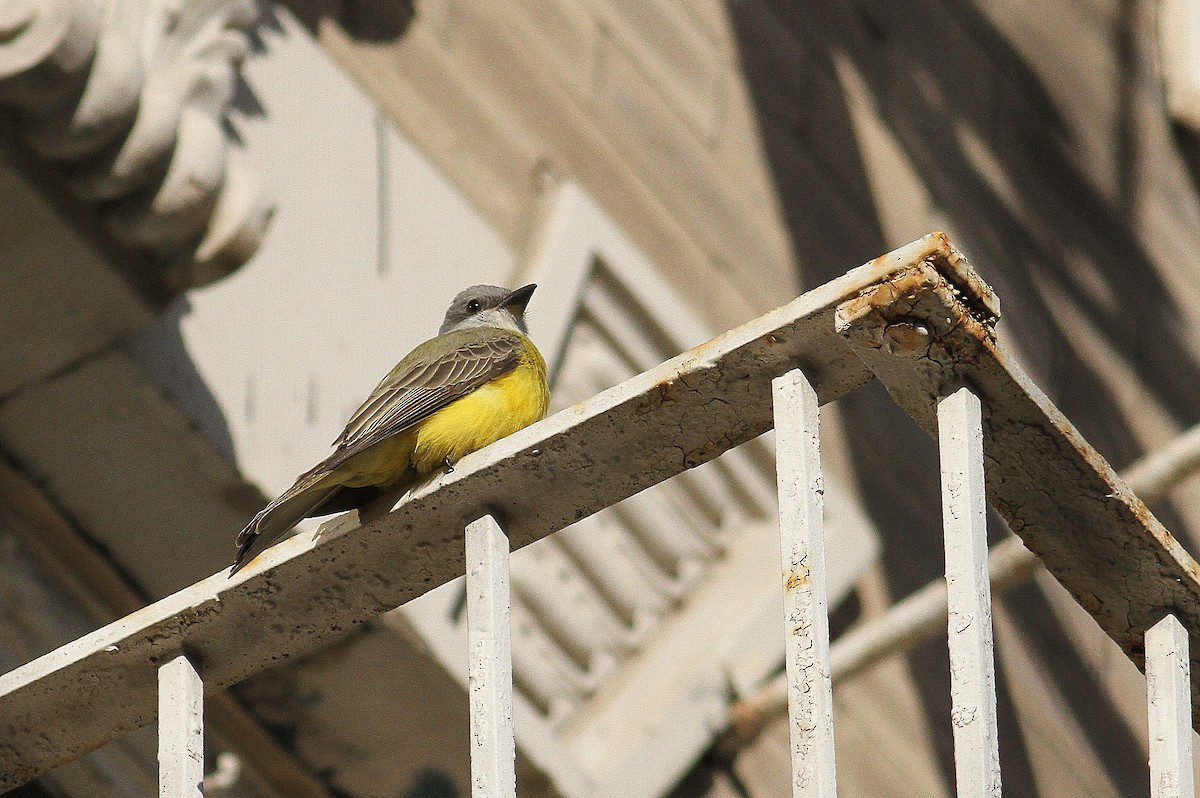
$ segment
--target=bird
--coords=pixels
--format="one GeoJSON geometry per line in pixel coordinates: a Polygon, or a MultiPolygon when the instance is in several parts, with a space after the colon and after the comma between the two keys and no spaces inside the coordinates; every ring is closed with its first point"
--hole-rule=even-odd
{"type": "Polygon", "coordinates": [[[451,471],[459,459],[545,417],[550,403],[545,360],[529,336],[524,312],[537,284],[511,290],[491,285],[473,285],[454,296],[437,335],[414,348],[387,374],[353,415],[333,445],[333,452],[257,513],[236,538],[237,553],[230,571],[230,577],[294,528],[303,518],[326,515],[359,507],[384,494],[417,486],[442,471],[451,471]]]}

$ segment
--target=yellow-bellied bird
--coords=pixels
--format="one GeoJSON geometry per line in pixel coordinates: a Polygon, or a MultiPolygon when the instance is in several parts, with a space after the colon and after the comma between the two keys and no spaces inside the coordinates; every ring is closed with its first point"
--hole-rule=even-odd
{"type": "Polygon", "coordinates": [[[463,290],[452,302],[437,336],[417,346],[383,379],[349,421],[330,456],[297,479],[294,485],[259,512],[237,537],[238,550],[230,576],[289,531],[302,519],[356,508],[388,491],[417,485],[472,452],[545,417],[550,399],[544,359],[528,336],[523,312],[536,286],[531,284],[513,291],[483,284],[463,290]]]}

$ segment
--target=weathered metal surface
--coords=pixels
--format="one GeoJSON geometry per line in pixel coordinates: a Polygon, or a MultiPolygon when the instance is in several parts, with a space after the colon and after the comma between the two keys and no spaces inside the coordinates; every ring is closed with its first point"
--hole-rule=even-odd
{"type": "Polygon", "coordinates": [[[1150,786],[1152,798],[1195,798],[1192,743],[1193,734],[1190,720],[1191,692],[1188,633],[1174,615],[1168,615],[1146,633],[1146,669],[1148,705],[1150,786]]]}
{"type": "Polygon", "coordinates": [[[1006,357],[990,335],[995,303],[984,293],[962,302],[978,286],[945,236],[935,234],[883,256],[773,311],[467,458],[394,509],[365,510],[361,527],[352,515],[328,526],[320,541],[304,535],[284,542],[230,580],[222,572],[0,677],[0,788],[13,787],[155,718],[155,665],[184,648],[203,665],[206,689],[216,691],[279,662],[313,650],[383,611],[463,573],[462,528],[485,511],[503,520],[516,549],[760,434],[771,426],[770,380],[800,365],[824,402],[840,397],[877,373],[905,408],[932,430],[934,402],[968,378],[985,403],[985,446],[991,499],[1019,534],[1123,648],[1140,663],[1145,628],[1173,606],[1189,628],[1200,629],[1198,567],[1051,404],[1006,357]],[[884,328],[903,323],[887,340],[918,343],[911,363],[884,349],[884,328]],[[841,330],[835,333],[834,314],[842,304],[841,330]]]}
{"type": "Polygon", "coordinates": [[[958,798],[1000,798],[1001,782],[999,760],[990,586],[988,567],[981,408],[979,400],[966,388],[961,388],[937,404],[942,488],[942,510],[945,545],[949,650],[956,787],[958,798]]]}
{"type": "Polygon", "coordinates": [[[818,404],[815,391],[798,369],[773,380],[779,503],[779,521],[784,592],[785,646],[792,761],[792,793],[795,798],[836,798],[836,780],[832,689],[829,658],[829,632],[824,545],[822,475],[821,471],[818,404]]]}
{"type": "MultiPolygon", "coordinates": [[[[984,443],[988,499],[1025,543],[1138,667],[1144,667],[1144,632],[1167,612],[1175,612],[1193,636],[1200,630],[1200,567],[1066,418],[1029,379],[994,336],[996,316],[988,293],[975,298],[971,284],[962,279],[967,263],[944,236],[936,235],[929,256],[898,272],[839,309],[837,325],[898,404],[932,434],[936,434],[934,411],[937,400],[968,384],[984,406],[984,443]],[[907,350],[890,345],[889,326],[922,327],[928,334],[926,342],[907,350]]],[[[1200,708],[1193,690],[1193,717],[1200,720],[1200,708]]]]}
{"type": "Polygon", "coordinates": [[[204,777],[203,732],[203,683],[195,665],[182,653],[161,664],[158,670],[159,697],[158,746],[160,798],[201,798],[204,777]]]}

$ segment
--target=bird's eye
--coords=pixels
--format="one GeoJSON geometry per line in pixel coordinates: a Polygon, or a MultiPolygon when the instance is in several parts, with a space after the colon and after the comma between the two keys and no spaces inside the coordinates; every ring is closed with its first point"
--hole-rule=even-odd
{"type": "Polygon", "coordinates": [[[481,301],[473,299],[467,303],[466,307],[469,313],[474,313],[480,310],[481,306],[481,301]]]}

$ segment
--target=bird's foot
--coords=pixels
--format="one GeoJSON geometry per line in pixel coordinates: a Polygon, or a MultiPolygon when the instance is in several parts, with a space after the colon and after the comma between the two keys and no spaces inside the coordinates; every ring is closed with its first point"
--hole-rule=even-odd
{"type": "Polygon", "coordinates": [[[453,473],[455,469],[449,457],[448,456],[443,460],[443,464],[445,468],[445,473],[448,474],[453,473]]]}

